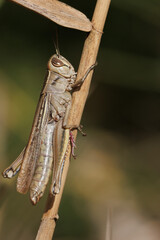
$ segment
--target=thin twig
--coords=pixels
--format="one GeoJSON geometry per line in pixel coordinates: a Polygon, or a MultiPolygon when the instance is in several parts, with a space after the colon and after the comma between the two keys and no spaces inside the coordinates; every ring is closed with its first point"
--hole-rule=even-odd
{"type": "MultiPolygon", "coordinates": [[[[104,26],[109,7],[110,3],[110,0],[97,0],[97,2],[92,20],[92,24],[93,28],[85,42],[83,50],[79,68],[77,78],[77,80],[83,77],[85,73],[90,66],[96,62],[97,55],[104,26]]],[[[45,211],[43,215],[36,239],[37,240],[51,240],[55,229],[56,223],[57,218],[58,220],[58,210],[62,195],[66,177],[67,175],[69,165],[70,153],[70,147],[66,158],[65,164],[63,172],[61,188],[60,193],[54,197],[49,194],[48,200],[45,211]]],[[[73,94],[72,106],[70,114],[68,121],[68,125],[79,125],[80,123],[84,107],[88,94],[93,71],[92,70],[86,79],[81,88],[81,89],[73,94]]],[[[77,133],[75,130],[74,134],[75,138],[77,133]]]]}
{"type": "Polygon", "coordinates": [[[107,210],[107,214],[106,229],[106,235],[105,240],[112,240],[112,212],[110,207],[109,206],[107,210]]]}

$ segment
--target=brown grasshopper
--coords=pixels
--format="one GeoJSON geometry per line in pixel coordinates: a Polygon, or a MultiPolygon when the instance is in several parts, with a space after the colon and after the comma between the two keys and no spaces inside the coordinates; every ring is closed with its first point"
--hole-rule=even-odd
{"type": "MultiPolygon", "coordinates": [[[[69,61],[56,52],[50,59],[48,63],[47,76],[43,88],[41,92],[39,101],[35,115],[32,128],[27,146],[23,150],[16,160],[6,169],[4,170],[3,175],[6,178],[11,178],[17,174],[20,171],[17,181],[17,191],[23,194],[27,193],[28,189],[30,189],[30,196],[31,202],[35,205],[43,195],[51,173],[53,170],[52,177],[52,181],[50,191],[52,195],[59,193],[61,185],[61,180],[66,153],[68,147],[70,136],[72,139],[71,127],[67,127],[67,122],[72,100],[71,92],[76,88],[81,86],[90,71],[94,68],[95,64],[90,67],[82,79],[75,82],[77,74],[69,61]]],[[[74,144],[72,141],[70,145],[74,144]]]]}

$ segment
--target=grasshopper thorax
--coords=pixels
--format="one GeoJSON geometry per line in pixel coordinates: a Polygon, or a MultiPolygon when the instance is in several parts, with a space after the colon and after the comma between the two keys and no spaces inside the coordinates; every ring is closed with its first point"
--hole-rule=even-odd
{"type": "Polygon", "coordinates": [[[54,54],[50,59],[48,63],[48,70],[49,70],[53,72],[57,73],[66,78],[73,78],[75,76],[76,78],[76,74],[74,69],[70,62],[65,58],[64,57],[60,55],[54,54]]]}

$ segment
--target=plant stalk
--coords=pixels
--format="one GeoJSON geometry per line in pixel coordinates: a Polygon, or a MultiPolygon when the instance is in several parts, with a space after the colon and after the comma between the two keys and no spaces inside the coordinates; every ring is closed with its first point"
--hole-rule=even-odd
{"type": "MultiPolygon", "coordinates": [[[[110,0],[97,0],[95,9],[92,20],[92,29],[90,33],[85,42],[81,58],[77,76],[77,80],[82,78],[91,65],[95,63],[97,56],[101,38],[110,3],[110,0]]],[[[61,188],[60,193],[54,196],[49,195],[45,211],[41,220],[41,223],[35,240],[51,240],[54,233],[55,228],[56,224],[56,220],[58,219],[58,211],[61,199],[66,178],[68,170],[69,165],[71,148],[69,147],[68,153],[66,157],[62,178],[61,188]]],[[[68,121],[68,126],[79,126],[81,119],[86,100],[88,95],[90,85],[93,71],[91,71],[85,80],[80,90],[73,93],[72,107],[70,113],[68,121]]],[[[74,131],[74,137],[76,138],[77,131],[74,131]]]]}

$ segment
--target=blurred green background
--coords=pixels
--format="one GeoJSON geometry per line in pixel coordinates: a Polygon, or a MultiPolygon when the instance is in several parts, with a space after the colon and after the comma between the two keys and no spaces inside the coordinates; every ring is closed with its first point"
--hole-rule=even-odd
{"type": "MultiPolygon", "coordinates": [[[[57,223],[54,239],[61,240],[107,240],[106,235],[107,211],[111,208],[112,226],[112,240],[160,240],[160,115],[160,4],[159,0],[129,0],[113,0],[108,15],[97,61],[98,65],[95,70],[93,81],[83,116],[82,123],[87,134],[86,139],[78,135],[76,152],[78,156],[76,160],[71,159],[71,163],[59,213],[60,217],[57,223]]],[[[25,145],[29,135],[36,106],[46,71],[46,65],[49,58],[55,51],[53,41],[55,37],[55,24],[41,16],[14,3],[0,0],[0,160],[0,171],[7,167],[17,156],[25,145]]],[[[45,204],[48,190],[36,207],[31,206],[28,196],[23,196],[16,192],[16,177],[10,181],[0,177],[0,239],[10,240],[19,239],[35,239],[45,204]]],[[[88,34],[75,30],[59,27],[59,41],[60,51],[77,69],[84,41],[88,34]]],[[[77,1],[69,0],[65,2],[85,13],[91,20],[96,1],[77,1]]]]}

